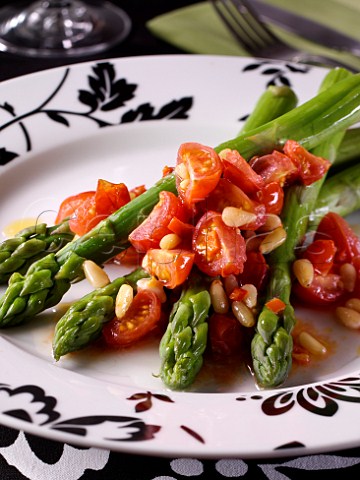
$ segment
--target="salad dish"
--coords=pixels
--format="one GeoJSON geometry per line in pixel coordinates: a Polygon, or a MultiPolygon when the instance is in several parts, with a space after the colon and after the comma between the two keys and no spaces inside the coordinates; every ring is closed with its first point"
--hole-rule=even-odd
{"type": "Polygon", "coordinates": [[[21,78],[2,84],[1,125],[2,136],[0,218],[3,237],[0,247],[0,341],[5,373],[0,385],[1,423],[56,440],[132,453],[208,457],[264,457],[304,454],[358,446],[357,421],[359,406],[360,260],[359,218],[360,76],[341,68],[331,70],[259,59],[182,55],[174,57],[148,57],[79,64],[21,78]],[[15,93],[24,85],[33,92],[21,103],[15,93]]]}

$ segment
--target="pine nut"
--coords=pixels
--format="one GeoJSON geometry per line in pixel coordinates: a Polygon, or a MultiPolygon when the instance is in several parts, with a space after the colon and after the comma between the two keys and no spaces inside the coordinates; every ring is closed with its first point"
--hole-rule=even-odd
{"type": "Polygon", "coordinates": [[[223,281],[224,282],[223,284],[227,295],[229,296],[232,292],[233,290],[239,286],[236,276],[231,274],[231,275],[225,277],[223,281]]]}
{"type": "Polygon", "coordinates": [[[302,286],[308,288],[311,284],[314,278],[314,268],[312,263],[307,259],[299,259],[295,260],[292,267],[294,275],[302,286]]]}
{"type": "Polygon", "coordinates": [[[235,301],[233,302],[232,303],[232,311],[239,322],[245,327],[253,327],[255,324],[255,318],[253,313],[243,302],[239,301],[235,301]]]}
{"type": "Polygon", "coordinates": [[[286,232],[284,228],[282,227],[277,227],[277,228],[272,231],[273,232],[268,233],[262,241],[259,247],[259,249],[262,254],[266,254],[269,253],[275,249],[283,243],[286,239],[286,232]]]}
{"type": "Polygon", "coordinates": [[[354,265],[353,265],[349,263],[345,263],[341,265],[340,270],[340,276],[345,290],[349,292],[353,292],[354,291],[357,275],[356,269],[355,269],[354,265]]]}
{"type": "Polygon", "coordinates": [[[246,211],[240,208],[228,206],[223,209],[222,214],[222,219],[225,224],[230,227],[240,227],[247,224],[256,221],[256,215],[252,213],[246,211]]]}
{"type": "Polygon", "coordinates": [[[222,283],[220,280],[217,279],[212,281],[209,291],[212,305],[215,312],[218,313],[227,313],[229,309],[229,301],[222,283]]]}
{"type": "Polygon", "coordinates": [[[161,302],[161,303],[165,303],[167,299],[166,293],[165,293],[163,284],[158,280],[154,277],[150,277],[152,278],[143,278],[137,281],[136,285],[138,290],[150,290],[154,292],[159,298],[161,302]]]}
{"type": "Polygon", "coordinates": [[[351,308],[345,307],[337,307],[336,310],[336,315],[337,317],[344,326],[351,329],[359,329],[360,327],[360,313],[357,311],[351,308]]]}
{"type": "Polygon", "coordinates": [[[130,285],[126,284],[122,284],[119,290],[116,297],[115,304],[115,314],[118,319],[120,319],[123,317],[130,306],[133,300],[133,289],[130,285]]]}
{"type": "Polygon", "coordinates": [[[159,245],[161,249],[165,249],[168,250],[176,248],[180,243],[182,239],[181,238],[180,236],[175,233],[172,233],[164,235],[160,241],[159,245]]]}
{"type": "Polygon", "coordinates": [[[245,284],[240,287],[244,289],[248,292],[242,301],[250,309],[255,307],[257,303],[257,290],[254,284],[245,284]]]}
{"type": "Polygon", "coordinates": [[[226,148],[222,150],[218,154],[221,159],[226,159],[227,155],[227,154],[231,152],[231,149],[227,148],[226,148]]]}
{"type": "Polygon", "coordinates": [[[277,228],[282,226],[282,222],[279,216],[275,214],[267,214],[266,217],[265,223],[256,231],[261,232],[269,232],[277,228]]]}
{"type": "Polygon", "coordinates": [[[345,306],[354,310],[360,313],[360,299],[356,298],[352,298],[346,301],[345,306]]]}
{"type": "Polygon", "coordinates": [[[104,270],[92,260],[85,260],[83,264],[83,270],[86,278],[94,288],[100,288],[110,283],[110,279],[104,270]]]}
{"type": "Polygon", "coordinates": [[[314,355],[324,355],[328,352],[327,351],[326,347],[318,340],[306,331],[301,331],[297,338],[297,339],[300,345],[306,350],[310,353],[314,355]]]}

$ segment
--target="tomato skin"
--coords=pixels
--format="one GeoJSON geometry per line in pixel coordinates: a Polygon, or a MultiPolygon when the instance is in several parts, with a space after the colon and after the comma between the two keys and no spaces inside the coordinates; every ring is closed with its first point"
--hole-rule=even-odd
{"type": "Polygon", "coordinates": [[[104,215],[105,217],[116,211],[124,205],[130,201],[130,195],[128,189],[124,183],[115,184],[99,178],[95,195],[95,207],[97,215],[104,215]]]}
{"type": "Polygon", "coordinates": [[[138,341],[155,329],[161,317],[161,302],[159,298],[153,291],[141,290],[135,296],[130,306],[124,316],[119,319],[116,317],[104,325],[102,333],[106,344],[111,347],[121,347],[130,345],[138,341]],[[128,327],[131,323],[131,328],[128,327]]]}
{"type": "Polygon", "coordinates": [[[260,190],[256,193],[256,198],[261,204],[265,205],[266,213],[271,214],[279,215],[283,209],[284,199],[284,190],[278,182],[269,182],[260,190]]]}
{"type": "Polygon", "coordinates": [[[246,250],[245,241],[240,232],[239,229],[230,227],[224,224],[220,213],[212,211],[207,211],[199,220],[195,227],[192,242],[193,251],[195,252],[195,263],[201,271],[210,276],[220,275],[224,277],[233,274],[237,275],[243,271],[244,265],[246,258],[246,250]]]}
{"type": "Polygon", "coordinates": [[[226,150],[221,151],[219,155],[223,164],[223,177],[227,179],[238,187],[248,195],[254,194],[264,187],[264,179],[254,171],[249,164],[240,154],[237,150],[224,149],[226,150]]]}
{"type": "Polygon", "coordinates": [[[159,201],[155,206],[151,212],[139,226],[133,230],[129,236],[129,240],[136,250],[143,253],[152,248],[158,248],[161,238],[165,235],[172,232],[168,227],[171,220],[179,215],[182,205],[178,197],[171,192],[161,191],[159,197],[159,201]]]}
{"type": "Polygon", "coordinates": [[[319,224],[315,235],[314,240],[321,239],[328,239],[333,240],[336,246],[337,250],[335,255],[334,262],[338,264],[345,263],[352,263],[353,259],[360,256],[360,240],[356,234],[353,231],[347,221],[337,214],[333,212],[330,212],[325,215],[319,224]]]}
{"type": "Polygon", "coordinates": [[[322,178],[329,169],[331,165],[329,161],[321,157],[316,156],[308,151],[297,142],[293,140],[287,140],[284,146],[283,152],[298,166],[300,180],[305,185],[309,185],[322,178]]]}
{"type": "Polygon", "coordinates": [[[193,252],[183,249],[174,249],[170,250],[160,249],[149,249],[145,255],[142,262],[142,266],[150,275],[155,276],[166,288],[173,289],[184,282],[187,278],[191,270],[194,263],[195,254],[193,252]]]}
{"type": "Polygon", "coordinates": [[[264,205],[253,200],[248,196],[238,187],[228,180],[221,178],[216,187],[206,199],[200,207],[205,212],[209,210],[221,213],[225,207],[230,206],[242,209],[256,215],[256,220],[241,227],[244,230],[255,230],[264,224],[266,220],[266,210],[264,205]]]}
{"type": "Polygon", "coordinates": [[[247,251],[247,259],[244,265],[244,269],[242,273],[238,276],[239,285],[252,284],[256,287],[258,291],[262,291],[265,287],[269,272],[269,267],[266,261],[265,257],[261,252],[257,251],[247,251]]]}
{"type": "Polygon", "coordinates": [[[74,217],[78,208],[80,207],[82,203],[87,202],[94,199],[95,195],[95,191],[85,191],[87,192],[82,192],[78,194],[70,196],[64,199],[60,205],[55,222],[57,224],[61,223],[65,218],[74,217]]]}
{"type": "Polygon", "coordinates": [[[272,153],[257,157],[252,158],[249,163],[255,172],[263,178],[265,184],[276,182],[281,186],[286,186],[294,182],[298,177],[298,168],[289,157],[280,151],[274,150],[272,153]]]}
{"type": "Polygon", "coordinates": [[[208,320],[209,326],[209,342],[212,353],[224,356],[229,356],[240,352],[243,341],[243,336],[241,327],[239,322],[232,314],[225,314],[213,313],[208,320]]]}
{"type": "Polygon", "coordinates": [[[293,284],[292,290],[296,297],[307,304],[318,305],[329,305],[336,301],[340,300],[345,293],[345,291],[339,275],[331,273],[326,275],[316,274],[315,273],[313,281],[309,287],[304,287],[297,283],[293,284]]]}
{"type": "Polygon", "coordinates": [[[216,186],[221,176],[223,167],[220,159],[217,153],[211,148],[195,142],[188,142],[181,145],[178,151],[177,158],[177,166],[175,170],[176,174],[176,185],[180,197],[186,205],[191,205],[204,199],[216,186]],[[185,188],[182,182],[187,180],[185,188]]]}
{"type": "Polygon", "coordinates": [[[334,242],[331,240],[327,240],[317,239],[312,242],[307,248],[305,252],[303,253],[302,258],[309,260],[313,265],[315,272],[323,275],[327,275],[333,267],[335,254],[336,254],[336,248],[334,242]]]}

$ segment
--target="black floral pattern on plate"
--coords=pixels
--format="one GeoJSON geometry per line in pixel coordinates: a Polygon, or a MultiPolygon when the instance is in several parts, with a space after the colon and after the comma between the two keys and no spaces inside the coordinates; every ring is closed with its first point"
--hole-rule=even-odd
{"type": "MultiPolygon", "coordinates": [[[[171,100],[158,108],[147,102],[141,104],[136,107],[123,111],[129,101],[135,98],[138,85],[134,83],[130,83],[124,78],[118,78],[115,66],[109,62],[101,62],[92,67],[92,74],[87,76],[88,88],[79,89],[77,99],[80,109],[69,110],[50,107],[51,103],[64,87],[67,81],[71,68],[66,68],[62,77],[52,92],[40,105],[25,113],[17,115],[15,107],[7,102],[0,104],[0,109],[8,114],[9,119],[0,125],[0,133],[16,124],[25,140],[26,152],[33,151],[31,134],[26,125],[26,121],[39,114],[46,115],[48,119],[68,128],[71,127],[71,117],[81,117],[95,123],[100,128],[138,121],[181,119],[185,120],[189,118],[189,113],[193,104],[193,97],[189,96],[171,100]],[[104,120],[99,114],[115,111],[119,109],[119,116],[117,121],[104,120]],[[84,111],[83,106],[88,108],[84,111]]],[[[0,145],[0,165],[4,165],[17,157],[20,153],[9,150],[4,145],[0,145]]]]}

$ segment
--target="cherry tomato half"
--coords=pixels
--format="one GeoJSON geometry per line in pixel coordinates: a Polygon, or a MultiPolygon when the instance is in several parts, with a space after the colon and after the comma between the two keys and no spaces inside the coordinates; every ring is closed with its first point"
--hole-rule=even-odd
{"type": "Polygon", "coordinates": [[[195,253],[195,263],[201,271],[208,275],[213,276],[220,275],[224,277],[233,274],[237,275],[243,271],[244,265],[246,258],[246,250],[245,241],[240,232],[239,229],[227,226],[223,221],[220,213],[212,211],[207,211],[200,219],[195,227],[192,243],[193,249],[195,253]]]}
{"type": "Polygon", "coordinates": [[[309,152],[297,142],[293,140],[289,140],[285,143],[283,151],[298,167],[299,171],[299,175],[304,185],[309,185],[322,178],[329,169],[331,164],[328,160],[317,156],[309,152]]]}
{"type": "Polygon", "coordinates": [[[171,220],[179,215],[182,207],[181,202],[178,197],[171,192],[166,191],[162,191],[159,196],[159,200],[151,212],[139,226],[133,230],[129,236],[129,240],[136,250],[144,253],[151,248],[158,248],[161,238],[172,231],[168,227],[171,220]]]}
{"type": "Polygon", "coordinates": [[[184,282],[190,273],[194,262],[195,253],[184,249],[174,249],[170,250],[162,249],[149,249],[145,255],[142,262],[142,266],[150,275],[155,276],[166,288],[173,289],[184,282]]]}
{"type": "Polygon", "coordinates": [[[317,239],[309,245],[304,253],[303,252],[302,258],[308,259],[312,264],[316,273],[324,275],[328,274],[333,266],[336,249],[335,244],[333,240],[327,240],[317,239]]]}
{"type": "Polygon", "coordinates": [[[292,288],[293,293],[295,294],[297,298],[309,304],[316,305],[328,305],[340,299],[345,292],[344,287],[339,275],[331,273],[327,274],[328,275],[315,274],[312,282],[309,287],[302,287],[299,283],[295,283],[292,288]]]}
{"type": "Polygon", "coordinates": [[[249,164],[240,154],[237,150],[223,149],[219,154],[223,164],[223,176],[231,182],[238,186],[244,192],[249,195],[254,194],[264,187],[264,179],[254,171],[249,164]]]}
{"type": "Polygon", "coordinates": [[[78,209],[84,202],[90,202],[94,201],[95,191],[85,191],[87,192],[82,192],[78,194],[70,196],[64,199],[60,205],[55,222],[55,224],[59,224],[66,218],[71,218],[75,216],[78,209]]]}
{"type": "Polygon", "coordinates": [[[266,213],[279,215],[283,209],[284,199],[284,191],[280,184],[276,182],[271,182],[266,184],[263,188],[256,193],[256,198],[261,204],[265,205],[266,213]]]}
{"type": "Polygon", "coordinates": [[[222,173],[222,163],[217,153],[211,148],[198,143],[190,142],[182,144],[178,150],[176,171],[176,184],[179,195],[187,205],[191,205],[202,200],[214,189],[218,182],[222,173]]]}
{"type": "Polygon", "coordinates": [[[293,183],[298,177],[298,168],[292,160],[286,155],[280,151],[274,150],[272,153],[257,157],[252,158],[249,163],[255,172],[262,177],[265,183],[278,182],[282,187],[293,183]]]}
{"type": "Polygon", "coordinates": [[[238,320],[232,314],[225,314],[213,313],[208,320],[209,326],[209,342],[211,350],[214,354],[224,355],[229,356],[240,352],[243,340],[243,336],[241,326],[238,320]]]}
{"type": "Polygon", "coordinates": [[[105,217],[109,215],[117,210],[130,201],[130,195],[128,189],[124,183],[115,184],[99,178],[97,186],[95,197],[95,207],[97,215],[102,215],[105,217]]]}
{"type": "Polygon", "coordinates": [[[257,251],[247,251],[247,258],[244,264],[244,269],[242,273],[238,276],[239,285],[252,284],[257,288],[258,291],[262,291],[265,286],[269,271],[269,267],[266,261],[265,257],[261,252],[257,251]]]}
{"type": "Polygon", "coordinates": [[[266,210],[264,205],[248,197],[241,189],[231,182],[229,180],[221,178],[215,188],[201,205],[202,209],[206,212],[207,210],[214,211],[221,213],[225,207],[230,206],[243,209],[248,212],[256,215],[256,219],[252,222],[244,225],[240,228],[244,230],[255,230],[264,224],[266,220],[266,210]]]}
{"type": "Polygon", "coordinates": [[[334,262],[339,264],[344,263],[351,263],[353,259],[360,256],[360,240],[356,234],[353,231],[347,221],[337,214],[333,212],[331,212],[325,215],[318,226],[314,239],[329,239],[333,240],[336,246],[337,250],[335,255],[334,262]]]}
{"type": "Polygon", "coordinates": [[[118,347],[130,345],[140,340],[153,330],[157,325],[161,317],[161,302],[158,296],[152,291],[144,290],[140,290],[135,296],[130,306],[123,317],[119,319],[116,317],[105,325],[103,329],[103,337],[108,345],[112,347],[118,347]]]}

